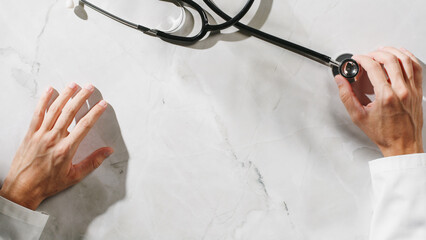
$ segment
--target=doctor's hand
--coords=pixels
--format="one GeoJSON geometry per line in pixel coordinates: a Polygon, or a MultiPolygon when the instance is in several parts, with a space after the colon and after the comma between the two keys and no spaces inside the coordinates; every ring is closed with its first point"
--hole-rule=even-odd
{"type": "Polygon", "coordinates": [[[72,83],[57,97],[49,107],[49,102],[52,97],[53,89],[49,88],[40,99],[35,112],[28,131],[14,158],[9,172],[0,191],[0,196],[30,209],[35,210],[43,200],[79,182],[101,164],[103,160],[113,153],[113,149],[108,147],[98,149],[85,159],[77,164],[73,164],[72,160],[80,143],[107,107],[107,103],[103,100],[93,107],[77,124],[71,132],[67,130],[78,111],[94,91],[94,87],[89,85],[82,89],[72,98],[79,88],[76,84],[72,83]]]}
{"type": "Polygon", "coordinates": [[[340,97],[354,123],[379,147],[385,157],[399,155],[417,153],[423,153],[422,134],[423,121],[422,102],[423,95],[422,90],[422,68],[416,57],[411,53],[404,49],[398,49],[390,47],[386,47],[364,56],[356,56],[352,57],[363,67],[374,89],[375,100],[364,106],[356,96],[352,87],[342,76],[337,76],[335,79],[339,89],[340,97]]]}

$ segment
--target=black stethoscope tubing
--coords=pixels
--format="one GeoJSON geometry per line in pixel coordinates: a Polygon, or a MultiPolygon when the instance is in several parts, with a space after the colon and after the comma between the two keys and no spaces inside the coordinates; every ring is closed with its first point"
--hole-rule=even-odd
{"type": "MultiPolygon", "coordinates": [[[[328,56],[312,50],[297,44],[291,42],[277,37],[254,28],[239,22],[235,22],[234,26],[243,31],[251,34],[251,35],[271,43],[278,46],[299,54],[305,57],[309,58],[327,66],[330,66],[332,59],[328,56]]],[[[225,20],[229,20],[231,17],[218,8],[214,3],[209,0],[203,0],[216,14],[225,20]]]]}
{"type": "Polygon", "coordinates": [[[335,60],[328,56],[291,42],[264,32],[239,22],[247,13],[250,9],[254,2],[254,0],[248,0],[244,7],[236,16],[232,18],[220,9],[210,0],[203,0],[207,5],[211,9],[219,16],[225,20],[224,24],[210,25],[209,23],[207,14],[203,8],[192,0],[179,0],[185,3],[197,11],[201,18],[202,23],[200,31],[195,36],[187,37],[173,35],[156,29],[152,29],[144,26],[133,23],[118,17],[94,5],[86,0],[79,0],[82,5],[86,5],[91,8],[108,17],[127,26],[141,31],[146,34],[157,37],[169,42],[193,43],[200,40],[205,37],[208,32],[215,31],[219,31],[234,26],[243,31],[263,40],[308,58],[322,64],[332,68],[334,75],[340,74],[346,78],[351,82],[353,82],[355,77],[359,74],[360,68],[356,61],[352,59],[350,54],[344,54],[340,56],[335,60]]]}
{"type": "Polygon", "coordinates": [[[190,37],[186,37],[173,35],[159,30],[153,29],[127,21],[112,14],[94,5],[86,0],[80,0],[80,2],[98,12],[129,27],[139,30],[149,35],[155,36],[167,41],[172,41],[192,43],[201,40],[209,32],[214,31],[218,31],[223,30],[232,26],[244,17],[253,5],[254,0],[248,0],[244,7],[235,17],[227,19],[225,23],[214,25],[209,25],[208,18],[207,14],[203,8],[192,0],[179,0],[182,2],[186,3],[190,6],[197,11],[201,18],[202,23],[200,31],[194,36],[190,37]]]}

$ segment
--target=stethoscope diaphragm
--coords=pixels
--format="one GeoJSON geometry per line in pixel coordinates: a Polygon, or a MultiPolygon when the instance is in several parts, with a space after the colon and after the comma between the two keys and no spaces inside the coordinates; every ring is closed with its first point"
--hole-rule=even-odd
{"type": "Polygon", "coordinates": [[[332,67],[332,71],[334,76],[341,75],[347,79],[351,83],[355,81],[355,77],[359,74],[360,70],[360,67],[358,63],[351,57],[354,55],[346,53],[341,55],[337,57],[335,62],[339,65],[338,66],[334,65],[332,67]]]}

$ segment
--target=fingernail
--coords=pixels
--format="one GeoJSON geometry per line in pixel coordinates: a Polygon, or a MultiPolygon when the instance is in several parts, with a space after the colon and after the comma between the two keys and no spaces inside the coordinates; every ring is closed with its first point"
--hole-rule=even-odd
{"type": "Polygon", "coordinates": [[[77,85],[77,84],[73,82],[69,84],[68,87],[72,89],[76,89],[77,85]]]}
{"type": "Polygon", "coordinates": [[[105,108],[109,105],[108,104],[105,100],[101,100],[99,103],[99,105],[105,108]]]}
{"type": "Polygon", "coordinates": [[[87,84],[84,88],[89,91],[92,92],[94,90],[94,86],[91,84],[87,84]]]}
{"type": "Polygon", "coordinates": [[[48,87],[46,90],[46,93],[48,93],[52,92],[53,88],[52,87],[48,87]]]}

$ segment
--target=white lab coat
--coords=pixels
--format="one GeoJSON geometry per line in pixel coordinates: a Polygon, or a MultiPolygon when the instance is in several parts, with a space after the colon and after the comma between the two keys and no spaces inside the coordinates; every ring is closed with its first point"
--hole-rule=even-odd
{"type": "MultiPolygon", "coordinates": [[[[414,154],[380,159],[370,162],[370,169],[371,173],[373,190],[375,198],[374,209],[374,213],[372,219],[370,233],[370,240],[426,240],[426,154],[414,154]]],[[[0,238],[17,240],[24,239],[39,239],[48,218],[46,214],[34,211],[32,211],[0,197],[0,238]]]]}
{"type": "Polygon", "coordinates": [[[426,154],[415,154],[385,158],[370,162],[370,170],[375,201],[373,207],[374,211],[371,224],[370,235],[370,240],[426,240],[426,154]]]}
{"type": "Polygon", "coordinates": [[[39,239],[42,232],[47,221],[49,216],[46,214],[34,211],[31,210],[14,203],[4,198],[0,197],[0,240],[35,240],[39,239]]]}

